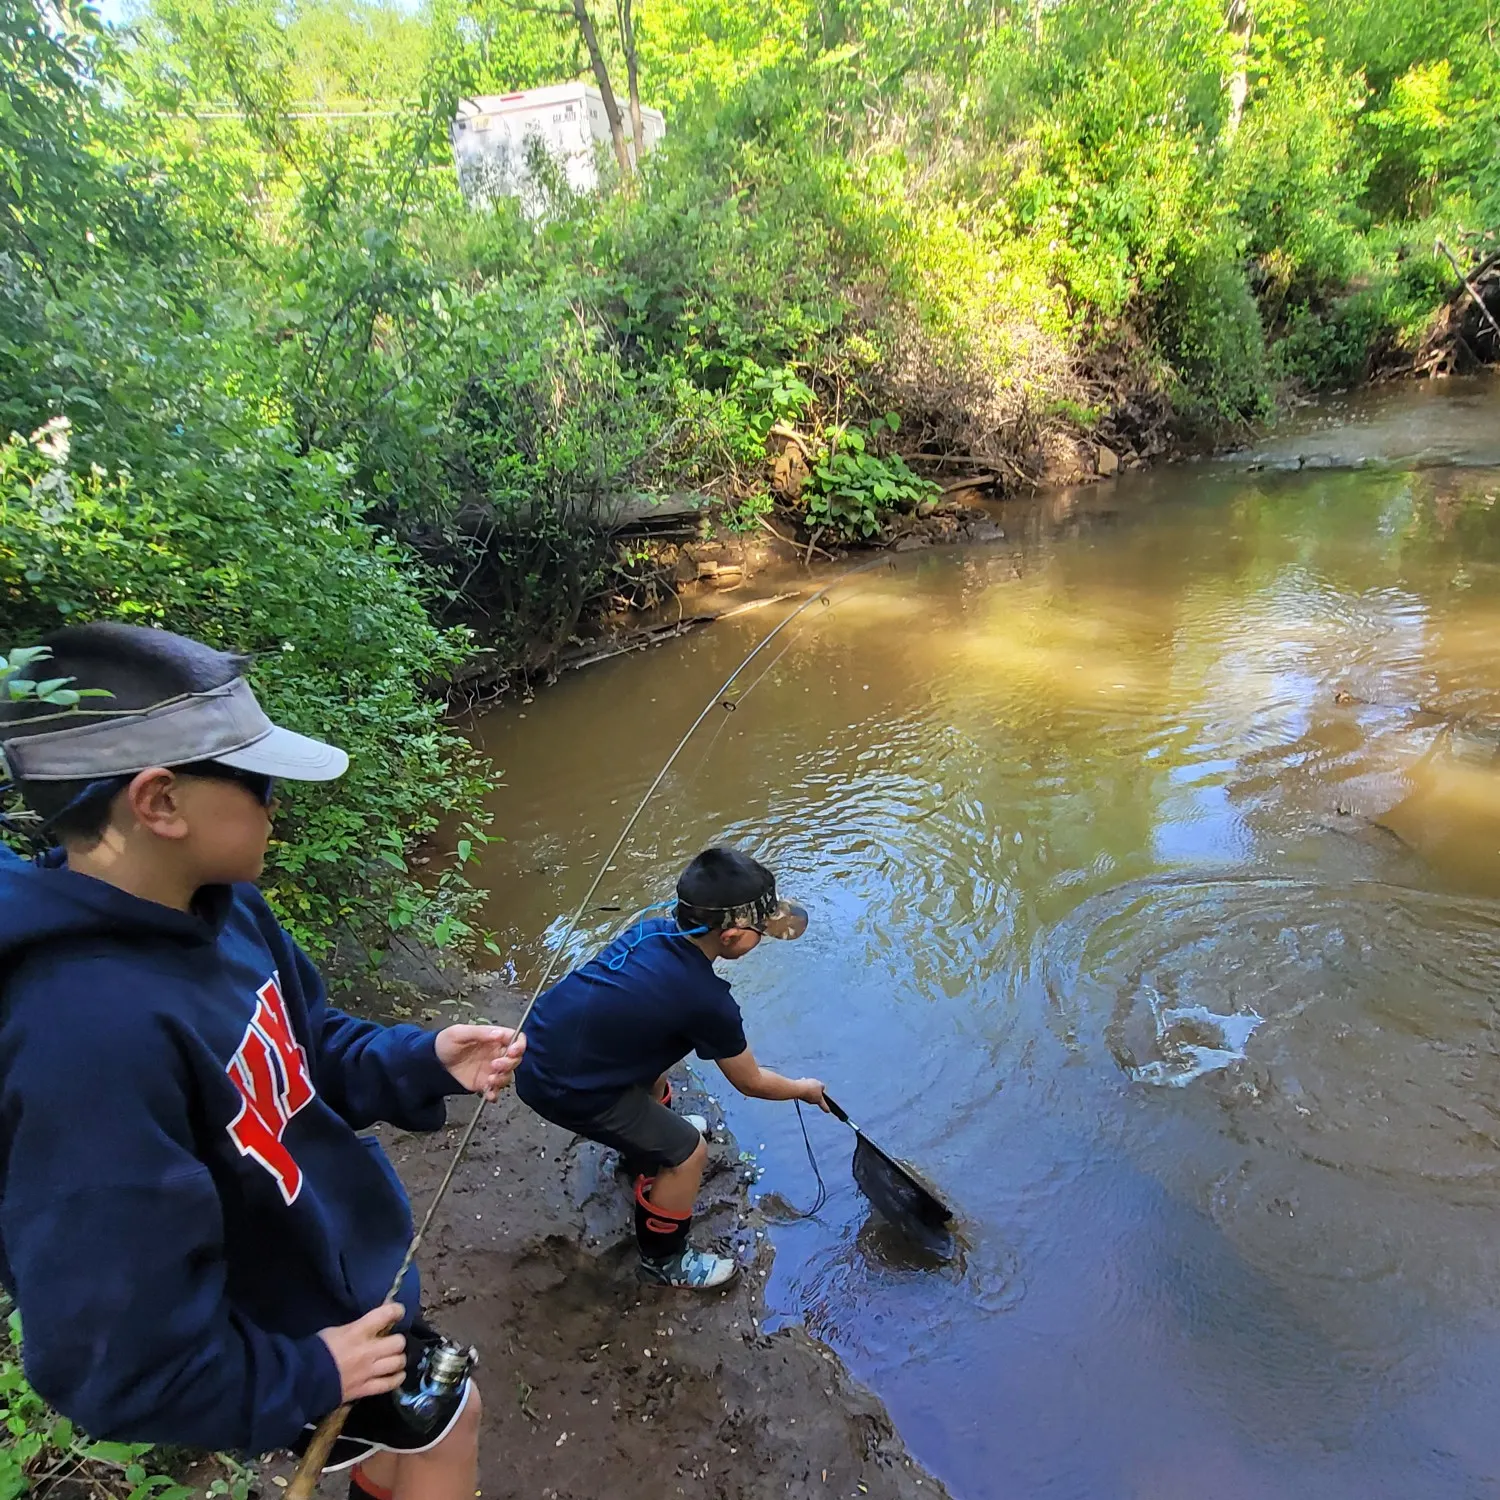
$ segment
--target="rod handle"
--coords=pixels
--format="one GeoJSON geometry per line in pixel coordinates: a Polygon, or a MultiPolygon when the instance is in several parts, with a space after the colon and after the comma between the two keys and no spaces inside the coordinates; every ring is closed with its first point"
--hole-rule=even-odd
{"type": "Polygon", "coordinates": [[[824,1101],[833,1115],[842,1122],[852,1126],[852,1121],[847,1113],[828,1093],[825,1088],[823,1096],[824,1101]]]}
{"type": "Polygon", "coordinates": [[[347,1403],[336,1409],[319,1423],[287,1489],[283,1493],[286,1500],[312,1500],[322,1473],[334,1445],[341,1433],[351,1408],[347,1403]]]}

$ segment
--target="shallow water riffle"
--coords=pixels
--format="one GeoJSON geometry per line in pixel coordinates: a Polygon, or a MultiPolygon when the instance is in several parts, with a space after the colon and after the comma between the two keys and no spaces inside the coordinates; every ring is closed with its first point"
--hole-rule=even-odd
{"type": "MultiPolygon", "coordinates": [[[[669,897],[675,872],[704,843],[730,839],[764,856],[814,917],[807,936],[727,966],[763,1061],[821,1077],[880,1143],[919,1164],[961,1212],[962,1255],[935,1269],[872,1219],[849,1178],[850,1135],[822,1116],[808,1124],[831,1197],[818,1219],[777,1222],[772,1305],[824,1337],[885,1400],[916,1455],[964,1497],[1322,1500],[1500,1495],[1500,1064],[1500,472],[1464,446],[1478,401],[1500,435],[1500,392],[1476,385],[1452,403],[1425,391],[1323,421],[1323,435],[1357,425],[1361,455],[1380,457],[1380,433],[1443,458],[1444,467],[1249,472],[1242,460],[1182,467],[1003,510],[1004,542],[898,559],[839,584],[766,651],[688,747],[567,948],[572,957],[601,942],[637,909],[669,897]]],[[[521,982],[534,974],[635,802],[715,687],[778,617],[771,610],[591,670],[481,721],[476,732],[505,774],[492,802],[504,841],[486,854],[492,922],[521,982]]],[[[805,1205],[816,1188],[792,1108],[729,1098],[729,1121],[763,1166],[762,1188],[805,1205]]]]}

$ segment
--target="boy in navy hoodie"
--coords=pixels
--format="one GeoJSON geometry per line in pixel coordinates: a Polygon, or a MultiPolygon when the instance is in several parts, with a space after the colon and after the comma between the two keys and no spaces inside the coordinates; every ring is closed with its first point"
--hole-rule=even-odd
{"type": "Polygon", "coordinates": [[[165,631],[99,623],[63,629],[46,642],[52,656],[21,673],[108,691],[65,717],[25,701],[0,704],[0,743],[14,788],[59,848],[31,863],[0,853],[0,1278],[22,1314],[26,1371],[39,1393],[96,1437],[258,1453],[305,1444],[310,1428],[342,1402],[356,1403],[334,1462],[356,1467],[350,1493],[410,1500],[472,1500],[477,1469],[478,1394],[467,1380],[425,1429],[400,1423],[391,1395],[432,1334],[418,1319],[420,1288],[413,1268],[394,1304],[385,1301],[413,1229],[407,1198],[378,1144],[355,1133],[380,1120],[427,1132],[444,1124],[446,1096],[471,1091],[493,1097],[514,1069],[524,1043],[503,1027],[382,1027],[330,1009],[319,976],[256,891],[275,806],[275,779],[332,780],[348,766],[343,752],[272,725],[258,706],[236,659],[165,631]]]}

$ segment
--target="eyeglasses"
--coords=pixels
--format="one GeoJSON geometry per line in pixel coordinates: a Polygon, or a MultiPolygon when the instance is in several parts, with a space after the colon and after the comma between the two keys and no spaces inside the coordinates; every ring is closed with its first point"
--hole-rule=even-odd
{"type": "Polygon", "coordinates": [[[214,761],[204,761],[174,768],[179,773],[203,778],[232,782],[243,787],[255,797],[262,807],[269,809],[276,797],[276,786],[274,778],[268,775],[230,766],[214,761]]]}

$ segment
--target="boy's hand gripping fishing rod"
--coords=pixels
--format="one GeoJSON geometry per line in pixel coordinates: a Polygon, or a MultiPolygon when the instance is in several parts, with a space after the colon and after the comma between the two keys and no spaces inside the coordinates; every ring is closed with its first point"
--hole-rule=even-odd
{"type": "MultiPolygon", "coordinates": [[[[616,843],[600,863],[596,875],[566,925],[516,1025],[514,1034],[521,1036],[534,1005],[550,979],[559,958],[613,862],[681,752],[737,679],[788,625],[842,581],[886,563],[881,557],[839,576],[802,601],[760,640],[714,693],[677,744],[622,829],[616,843]]],[[[286,1500],[311,1500],[323,1469],[352,1408],[346,1402],[319,1423],[285,1493],[286,1500]]],[[[475,1134],[488,1101],[481,1097],[455,1148],[450,1161],[396,1273],[386,1301],[394,1302],[475,1134]]]]}

